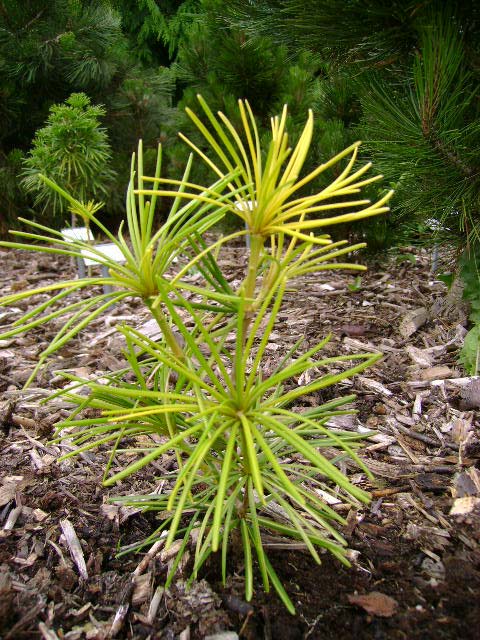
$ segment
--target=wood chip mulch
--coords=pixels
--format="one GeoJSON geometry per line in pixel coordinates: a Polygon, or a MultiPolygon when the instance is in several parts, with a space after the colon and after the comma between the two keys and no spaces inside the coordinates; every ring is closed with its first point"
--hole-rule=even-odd
{"type": "MultiPolygon", "coordinates": [[[[128,300],[104,315],[54,357],[28,390],[21,390],[40,354],[61,324],[37,328],[28,334],[0,342],[0,426],[2,430],[0,484],[0,638],[15,639],[74,640],[116,638],[273,638],[337,638],[476,638],[480,621],[480,398],[480,383],[463,372],[456,359],[466,330],[463,309],[445,305],[446,287],[430,274],[430,255],[418,251],[414,259],[400,252],[371,267],[359,280],[345,271],[302,278],[288,294],[269,347],[266,372],[301,335],[310,347],[331,332],[333,337],[326,349],[327,355],[380,351],[385,357],[364,373],[306,401],[313,406],[339,394],[356,393],[356,415],[336,417],[331,426],[354,431],[372,431],[361,454],[376,477],[366,486],[364,474],[350,462],[342,462],[353,480],[372,491],[371,505],[344,513],[354,567],[348,571],[329,558],[317,568],[301,550],[276,551],[275,564],[298,610],[297,618],[290,617],[275,596],[257,589],[252,603],[244,603],[241,559],[232,569],[226,588],[222,587],[214,561],[190,590],[181,571],[168,592],[162,587],[171,558],[158,545],[142,555],[116,556],[116,551],[146,537],[155,526],[155,516],[109,503],[110,496],[159,490],[156,477],[175,461],[171,454],[114,491],[103,489],[101,480],[108,453],[102,449],[58,462],[56,458],[72,449],[68,443],[50,444],[55,423],[68,415],[67,405],[59,398],[46,405],[39,402],[63,384],[59,369],[87,377],[123,367],[122,342],[114,326],[123,321],[139,327],[149,319],[138,301],[128,300]]],[[[0,250],[0,296],[75,276],[68,259],[0,250]]],[[[222,257],[224,269],[234,280],[245,256],[240,246],[222,257]]],[[[0,331],[29,307],[27,301],[16,308],[0,308],[0,331]]]]}

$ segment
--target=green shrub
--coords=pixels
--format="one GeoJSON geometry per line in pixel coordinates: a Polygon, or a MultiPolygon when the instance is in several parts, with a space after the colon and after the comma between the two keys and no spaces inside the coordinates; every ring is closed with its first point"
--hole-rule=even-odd
{"type": "MultiPolygon", "coordinates": [[[[363,267],[337,260],[361,247],[312,233],[328,226],[384,213],[390,193],[374,203],[356,196],[363,186],[378,179],[363,177],[370,165],[353,170],[358,150],[358,142],[303,177],[299,177],[314,133],[311,111],[297,146],[289,150],[286,128],[287,110],[273,120],[268,148],[262,150],[256,122],[247,102],[238,102],[241,127],[236,129],[223,114],[215,116],[200,97],[203,115],[187,112],[210,149],[208,156],[186,139],[217,176],[217,182],[207,188],[189,182],[191,158],[181,181],[160,178],[160,153],[154,177],[144,177],[141,146],[132,170],[127,199],[129,242],[108,232],[89,209],[46,178],[46,182],[94,223],[123,251],[125,264],[112,263],[100,250],[91,249],[110,270],[109,282],[117,288],[112,293],[93,295],[85,302],[63,302],[70,292],[106,282],[104,278],[92,277],[55,284],[4,298],[0,304],[15,304],[37,293],[56,294],[17,321],[2,337],[13,336],[64,314],[66,322],[40,358],[40,364],[110,305],[128,296],[139,296],[156,320],[162,337],[157,341],[124,324],[117,329],[125,338],[128,368],[108,375],[108,383],[64,375],[74,383],[61,392],[75,407],[71,417],[58,425],[57,436],[73,439],[77,454],[104,444],[111,448],[103,485],[110,486],[140,471],[169,451],[176,452],[177,469],[167,476],[163,493],[119,498],[122,502],[162,513],[161,525],[138,548],[165,537],[165,546],[179,545],[167,583],[168,587],[191,539],[195,547],[192,580],[211,553],[219,552],[225,581],[229,547],[236,543],[243,549],[246,599],[252,599],[255,555],[264,589],[274,587],[291,613],[295,610],[270,561],[264,541],[265,533],[304,544],[316,562],[320,563],[319,549],[326,549],[348,566],[346,542],[337,528],[345,521],[329,504],[329,495],[352,506],[369,500],[368,494],[349,480],[334,463],[347,455],[368,475],[368,470],[355,453],[361,435],[329,429],[325,424],[334,415],[349,413],[353,395],[339,397],[312,409],[295,411],[297,400],[360,372],[377,360],[380,354],[326,357],[319,355],[329,338],[305,352],[297,342],[268,376],[264,370],[265,353],[288,287],[300,275],[338,268],[362,271],[363,267]],[[218,250],[249,232],[248,264],[240,284],[229,283],[216,260],[218,250]],[[240,218],[242,228],[207,245],[203,235],[228,213],[240,218]],[[346,159],[333,182],[313,195],[300,195],[300,190],[324,171],[346,159]],[[159,198],[174,198],[167,219],[156,232],[153,227],[155,207],[159,198]],[[117,456],[126,449],[136,456],[124,467],[117,456]],[[195,285],[185,276],[194,268],[203,276],[195,285]],[[99,417],[83,418],[81,409],[100,409],[99,417]],[[321,453],[325,447],[338,451],[333,460],[321,453]],[[132,437],[142,436],[142,448],[133,448],[132,437]],[[90,389],[87,398],[78,389],[81,385],[90,389]]],[[[62,241],[59,233],[49,232],[41,250],[76,256],[88,245],[77,240],[72,246],[62,241]]],[[[4,242],[4,246],[30,249],[30,244],[4,242]]]]}
{"type": "Polygon", "coordinates": [[[108,182],[114,177],[108,166],[111,155],[106,131],[100,126],[100,119],[105,113],[101,106],[92,105],[88,96],[83,93],[71,94],[64,104],[51,106],[46,126],[38,130],[33,141],[33,147],[24,163],[22,184],[26,191],[34,195],[34,204],[45,209],[51,209],[54,215],[64,214],[66,207],[66,201],[45,183],[40,174],[50,178],[80,201],[85,202],[91,198],[100,198],[106,194],[108,182]]]}

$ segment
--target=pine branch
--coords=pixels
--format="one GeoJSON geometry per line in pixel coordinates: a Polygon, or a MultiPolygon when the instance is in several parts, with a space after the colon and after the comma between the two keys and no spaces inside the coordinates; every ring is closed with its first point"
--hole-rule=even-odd
{"type": "Polygon", "coordinates": [[[470,178],[478,174],[479,168],[470,166],[465,163],[460,156],[451,149],[450,150],[435,133],[434,131],[430,131],[425,137],[429,141],[440,156],[449,162],[461,173],[466,177],[470,178]]]}
{"type": "Polygon", "coordinates": [[[5,23],[9,26],[10,30],[12,27],[7,10],[6,9],[2,0],[0,0],[0,12],[2,15],[5,21],[5,23]]]}
{"type": "Polygon", "coordinates": [[[40,19],[44,13],[44,11],[43,9],[39,11],[37,15],[30,20],[23,28],[23,30],[28,32],[28,31],[32,25],[40,19]]]}

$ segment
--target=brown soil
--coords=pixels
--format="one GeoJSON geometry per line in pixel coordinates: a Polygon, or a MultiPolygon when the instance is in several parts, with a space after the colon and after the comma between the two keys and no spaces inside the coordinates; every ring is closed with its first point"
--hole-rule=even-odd
{"type": "MultiPolygon", "coordinates": [[[[378,435],[368,440],[363,456],[375,473],[376,481],[367,485],[373,496],[371,506],[346,513],[348,523],[345,534],[352,550],[353,568],[347,569],[326,554],[318,567],[304,551],[284,549],[271,553],[272,561],[296,607],[298,616],[290,616],[274,594],[257,589],[251,603],[244,602],[242,563],[232,555],[227,586],[221,586],[217,559],[212,559],[197,582],[187,589],[188,565],[179,574],[168,592],[162,591],[169,560],[158,553],[146,558],[142,571],[132,576],[143,555],[116,556],[117,549],[149,536],[157,521],[153,514],[143,514],[107,503],[110,495],[149,491],[157,486],[154,475],[145,473],[112,492],[100,487],[107,451],[90,452],[57,464],[56,458],[69,449],[48,441],[55,423],[68,413],[60,400],[42,406],[37,402],[62,383],[54,372],[60,369],[87,373],[114,370],[123,364],[120,342],[113,328],[119,320],[141,325],[148,317],[134,300],[117,307],[60,352],[29,391],[21,391],[40,351],[54,335],[54,327],[40,328],[28,335],[0,342],[0,425],[2,430],[0,487],[0,636],[6,640],[42,639],[165,638],[197,639],[229,629],[248,639],[439,639],[478,639],[480,624],[480,464],[478,400],[464,392],[467,384],[455,361],[463,330],[461,314],[441,315],[444,287],[430,276],[428,256],[418,255],[415,263],[398,255],[371,269],[354,292],[349,290],[355,278],[345,273],[305,279],[290,296],[269,351],[272,364],[300,334],[313,344],[331,330],[335,335],[327,350],[333,354],[378,349],[385,355],[378,365],[334,392],[355,391],[359,416],[349,417],[341,428],[356,430],[360,426],[375,429],[378,435]],[[68,524],[75,530],[86,565],[84,578],[69,550],[65,532],[68,524]],[[409,313],[421,307],[426,310],[425,322],[408,336],[409,313]],[[156,594],[161,596],[155,615],[149,615],[156,594]]],[[[74,274],[65,260],[1,251],[0,296],[74,274]]],[[[243,255],[240,248],[223,259],[233,278],[243,255]]],[[[0,330],[20,311],[0,310],[0,330]]],[[[164,470],[172,461],[166,456],[152,473],[164,470]]],[[[365,483],[353,465],[349,471],[365,483]]],[[[327,398],[311,398],[313,404],[327,398]]]]}

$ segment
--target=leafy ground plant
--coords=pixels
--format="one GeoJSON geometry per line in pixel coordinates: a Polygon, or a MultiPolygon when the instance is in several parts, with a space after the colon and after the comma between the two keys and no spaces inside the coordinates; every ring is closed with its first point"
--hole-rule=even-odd
{"type": "MultiPolygon", "coordinates": [[[[268,376],[264,372],[265,353],[287,290],[298,276],[335,268],[362,270],[362,266],[342,262],[344,256],[365,246],[333,241],[317,231],[322,227],[384,213],[390,192],[373,203],[357,196],[363,186],[378,179],[365,177],[369,164],[354,170],[359,142],[301,178],[301,170],[312,139],[313,119],[311,112],[296,146],[290,149],[286,132],[287,110],[273,119],[268,147],[262,150],[254,116],[248,103],[239,101],[241,128],[237,130],[222,113],[214,114],[200,97],[201,116],[188,112],[206,143],[202,148],[185,138],[195,153],[217,174],[218,180],[207,188],[188,182],[190,162],[181,181],[160,178],[160,157],[154,177],[143,176],[141,147],[133,164],[127,199],[128,242],[121,229],[115,238],[87,208],[49,180],[44,180],[121,248],[126,264],[111,263],[98,249],[98,261],[108,266],[115,290],[108,294],[95,293],[85,302],[63,303],[71,291],[105,283],[101,277],[78,279],[8,296],[1,301],[4,306],[34,295],[48,296],[15,323],[3,337],[15,335],[65,314],[65,324],[40,358],[42,363],[107,307],[126,296],[139,296],[157,322],[163,338],[154,340],[127,324],[117,327],[125,339],[128,367],[96,381],[67,376],[71,383],[60,392],[73,404],[71,416],[57,426],[57,438],[69,438],[77,447],[73,455],[103,445],[111,449],[103,484],[109,487],[137,472],[148,473],[149,464],[168,452],[175,452],[178,467],[166,477],[162,494],[124,496],[118,501],[162,513],[161,524],[148,539],[138,543],[138,550],[164,537],[166,548],[174,546],[176,555],[167,579],[167,588],[190,544],[194,546],[192,581],[210,555],[219,552],[225,581],[229,549],[235,544],[243,550],[246,599],[253,598],[255,566],[266,591],[273,586],[291,613],[295,610],[266,553],[272,542],[302,544],[319,564],[322,550],[327,550],[348,566],[347,544],[338,530],[344,519],[329,506],[332,497],[350,505],[368,501],[368,494],[349,480],[336,464],[344,457],[351,457],[368,476],[369,472],[355,452],[361,441],[357,434],[329,429],[326,424],[332,416],[351,412],[352,396],[339,397],[313,409],[300,410],[299,400],[364,370],[378,359],[380,354],[322,357],[321,353],[329,338],[307,351],[297,342],[268,376]],[[238,286],[227,281],[216,258],[223,246],[248,234],[250,240],[244,277],[238,286]],[[209,243],[204,234],[228,213],[238,216],[243,224],[239,230],[209,243]],[[171,199],[170,213],[159,229],[154,232],[154,209],[159,197],[171,199]],[[324,189],[312,193],[314,180],[322,171],[336,166],[336,179],[324,189]],[[195,267],[203,279],[193,285],[186,276],[195,267]],[[85,408],[96,409],[97,418],[83,417],[85,408]],[[123,452],[129,451],[129,464],[122,467],[123,452]]],[[[37,251],[78,256],[85,247],[81,241],[66,245],[57,233],[34,223],[34,233],[15,232],[20,241],[2,245],[28,249],[34,239],[37,251]]]]}

